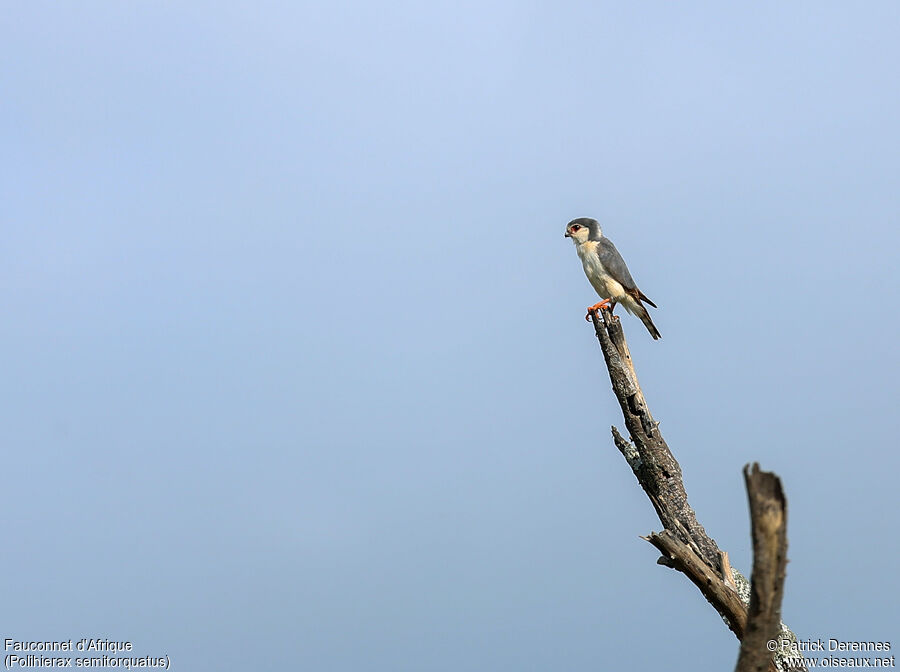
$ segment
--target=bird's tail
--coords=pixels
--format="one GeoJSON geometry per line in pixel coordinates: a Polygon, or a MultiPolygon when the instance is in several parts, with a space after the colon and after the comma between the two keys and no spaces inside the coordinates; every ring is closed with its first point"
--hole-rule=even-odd
{"type": "Polygon", "coordinates": [[[655,341],[656,340],[660,339],[661,335],[655,326],[647,310],[640,302],[636,302],[638,307],[636,314],[644,324],[655,341]]]}
{"type": "Polygon", "coordinates": [[[651,306],[657,309],[657,305],[638,289],[637,291],[639,299],[647,303],[651,306]]]}

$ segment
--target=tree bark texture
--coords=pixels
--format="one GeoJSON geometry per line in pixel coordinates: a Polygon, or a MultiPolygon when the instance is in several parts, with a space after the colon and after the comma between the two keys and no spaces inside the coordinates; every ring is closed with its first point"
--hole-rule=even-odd
{"type": "Polygon", "coordinates": [[[750,507],[753,550],[753,565],[748,619],[735,672],[761,672],[769,667],[773,659],[773,652],[767,648],[767,643],[778,640],[781,628],[781,606],[785,579],[787,543],[787,505],[780,479],[774,473],[761,471],[756,463],[744,468],[744,475],[750,507]]]}
{"type": "Polygon", "coordinates": [[[613,434],[616,445],[623,452],[640,484],[651,501],[663,526],[689,547],[710,567],[718,572],[720,565],[718,545],[706,533],[689,504],[683,483],[681,469],[664,440],[643,396],[620,321],[607,309],[603,309],[599,317],[596,310],[591,313],[596,333],[604,355],[615,395],[621,407],[627,429],[633,442],[633,452],[613,426],[613,434]]]}
{"type": "MultiPolygon", "coordinates": [[[[780,623],[780,606],[783,589],[786,542],[784,524],[779,534],[772,524],[778,520],[776,502],[785,502],[779,481],[772,473],[764,477],[747,476],[748,496],[751,502],[751,517],[754,522],[754,585],[751,589],[742,575],[732,570],[727,556],[707,534],[689,504],[680,466],[669,449],[648,407],[639,383],[620,321],[607,307],[590,314],[605,360],[614,393],[619,403],[630,439],[625,439],[613,425],[612,432],[614,443],[623,455],[652,504],[665,530],[643,537],[661,552],[659,563],[680,571],[690,579],[718,612],[740,641],[747,639],[747,654],[741,649],[738,671],[787,669],[779,652],[773,661],[765,646],[769,639],[786,638],[795,639],[794,634],[780,623]],[[768,655],[761,667],[739,667],[760,664],[760,646],[768,655]],[[766,524],[757,531],[756,515],[766,524]],[[785,539],[785,546],[779,546],[777,539],[785,539]],[[777,483],[777,491],[771,480],[770,475],[777,483]]],[[[782,506],[781,522],[787,520],[782,506]]]]}

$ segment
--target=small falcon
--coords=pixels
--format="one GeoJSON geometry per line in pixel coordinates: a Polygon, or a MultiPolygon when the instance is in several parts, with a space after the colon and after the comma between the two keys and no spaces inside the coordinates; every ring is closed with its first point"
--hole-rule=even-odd
{"type": "Polygon", "coordinates": [[[565,236],[572,239],[588,279],[598,295],[604,300],[588,308],[586,319],[590,319],[591,313],[608,305],[612,311],[617,303],[621,303],[628,312],[640,318],[654,339],[661,337],[642,301],[656,308],[655,304],[638,289],[623,259],[611,241],[602,235],[601,227],[596,220],[589,218],[577,218],[567,224],[565,236]]]}

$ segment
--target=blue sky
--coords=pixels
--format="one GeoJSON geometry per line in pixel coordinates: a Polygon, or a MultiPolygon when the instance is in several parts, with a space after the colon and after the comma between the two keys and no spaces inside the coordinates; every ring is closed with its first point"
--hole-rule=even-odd
{"type": "Polygon", "coordinates": [[[695,669],[699,654],[715,669],[734,665],[738,644],[688,580],[654,564],[654,550],[637,537],[660,526],[608,434],[622,423],[584,307],[596,300],[563,229],[573,216],[595,216],[623,254],[642,290],[661,307],[652,315],[664,338],[654,343],[635,318],[623,317],[647,399],[682,467],[697,516],[738,568],[750,570],[750,538],[741,467],[752,460],[782,476],[789,500],[790,554],[783,617],[803,638],[898,639],[897,349],[900,14],[896,3],[444,3],[28,2],[0,9],[3,151],[0,167],[0,360],[4,475],[0,631],[15,639],[127,638],[140,653],[171,656],[174,669],[434,670],[695,669]]]}

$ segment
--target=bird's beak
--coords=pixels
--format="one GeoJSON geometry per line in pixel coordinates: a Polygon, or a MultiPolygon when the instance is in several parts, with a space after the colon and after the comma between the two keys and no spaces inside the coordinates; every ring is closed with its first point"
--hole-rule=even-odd
{"type": "Polygon", "coordinates": [[[564,237],[571,237],[571,234],[567,231],[564,235],[564,237]]]}

